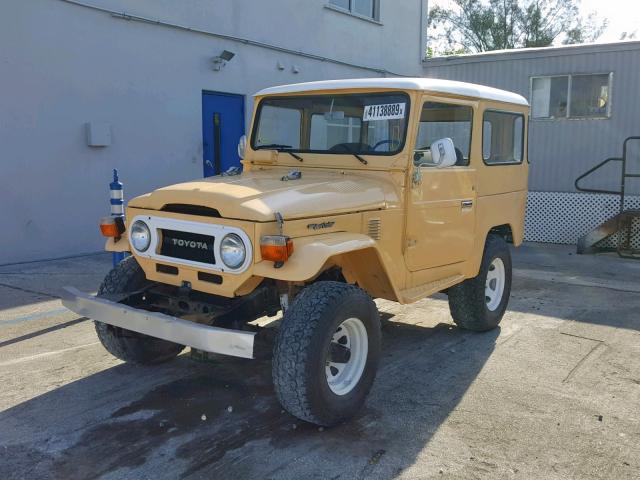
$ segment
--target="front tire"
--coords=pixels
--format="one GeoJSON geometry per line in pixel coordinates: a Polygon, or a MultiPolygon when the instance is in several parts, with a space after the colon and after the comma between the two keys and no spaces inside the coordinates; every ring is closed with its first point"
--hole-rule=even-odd
{"type": "Polygon", "coordinates": [[[453,287],[449,288],[448,295],[450,311],[454,321],[459,327],[478,332],[487,331],[497,327],[501,321],[507,307],[510,295],[512,276],[512,264],[508,246],[504,239],[496,235],[490,234],[487,238],[479,273],[476,277],[469,279],[453,287]]]}
{"type": "MultiPolygon", "coordinates": [[[[95,321],[95,328],[99,339],[106,350],[114,356],[126,362],[141,364],[154,364],[169,360],[175,357],[183,350],[184,346],[107,324],[95,321]]],[[[129,256],[122,261],[108,273],[98,290],[98,297],[113,294],[118,294],[137,290],[143,287],[146,282],[145,274],[133,256],[129,256]]]]}
{"type": "Polygon", "coordinates": [[[338,282],[324,281],[313,284],[301,291],[285,314],[277,338],[273,360],[273,379],[276,393],[281,404],[291,414],[305,421],[324,426],[336,425],[354,415],[362,406],[375,378],[380,352],[380,323],[377,308],[372,299],[358,287],[338,282]]]}

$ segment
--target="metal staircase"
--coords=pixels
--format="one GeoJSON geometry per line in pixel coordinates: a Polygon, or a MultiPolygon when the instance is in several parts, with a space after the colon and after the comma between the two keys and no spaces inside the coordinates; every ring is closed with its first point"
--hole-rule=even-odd
{"type": "Polygon", "coordinates": [[[581,237],[578,241],[577,250],[579,254],[593,253],[603,251],[616,251],[621,257],[628,258],[640,259],[640,210],[627,208],[625,200],[627,179],[640,179],[640,173],[636,172],[632,173],[628,172],[628,165],[629,143],[640,141],[640,136],[632,136],[625,139],[623,146],[623,157],[611,157],[596,165],[580,176],[575,181],[575,188],[582,192],[619,195],[619,212],[591,231],[581,237]],[[620,190],[610,190],[580,187],[581,181],[611,162],[621,162],[620,190]]]}

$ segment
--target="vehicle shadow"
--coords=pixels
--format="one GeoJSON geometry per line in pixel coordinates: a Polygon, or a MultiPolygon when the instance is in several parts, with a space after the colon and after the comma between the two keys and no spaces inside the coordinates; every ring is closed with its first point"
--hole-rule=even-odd
{"type": "Polygon", "coordinates": [[[448,324],[439,324],[431,329],[387,320],[384,324],[383,356],[375,385],[362,412],[355,418],[340,426],[324,429],[299,421],[282,410],[274,393],[269,360],[251,361],[222,357],[213,363],[198,363],[184,356],[162,366],[144,367],[122,364],[61,387],[0,413],[0,448],[4,450],[4,478],[238,478],[393,478],[415,462],[417,456],[429,446],[429,441],[465,394],[493,351],[500,329],[481,334],[466,332],[448,324]]]}

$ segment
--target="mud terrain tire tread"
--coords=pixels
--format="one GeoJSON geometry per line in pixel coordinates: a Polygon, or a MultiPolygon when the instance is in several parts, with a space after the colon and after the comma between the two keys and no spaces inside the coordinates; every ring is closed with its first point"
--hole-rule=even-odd
{"type": "Polygon", "coordinates": [[[448,299],[451,315],[455,323],[461,328],[478,332],[484,332],[497,327],[501,321],[507,306],[510,294],[512,277],[512,264],[508,246],[504,239],[497,235],[490,234],[487,238],[484,249],[482,261],[478,275],[448,289],[448,299]],[[490,265],[495,257],[500,257],[504,263],[505,271],[505,283],[502,301],[496,310],[492,312],[487,308],[485,298],[485,280],[490,265]]]}
{"type": "MultiPolygon", "coordinates": [[[[151,364],[160,363],[172,359],[180,353],[184,347],[180,345],[95,321],[95,329],[100,341],[107,351],[116,357],[126,362],[142,364],[151,364]]],[[[108,273],[98,290],[98,297],[108,294],[116,294],[137,289],[143,286],[146,280],[143,271],[133,256],[129,256],[122,261],[108,273]]]]}
{"type": "Polygon", "coordinates": [[[370,296],[356,286],[334,281],[321,281],[308,286],[298,294],[285,314],[278,334],[273,357],[273,380],[277,396],[282,406],[291,414],[305,421],[324,426],[335,425],[347,419],[360,409],[373,383],[380,353],[380,323],[377,308],[370,296]],[[319,376],[317,361],[325,347],[322,340],[333,333],[343,318],[345,310],[358,310],[367,329],[369,348],[367,362],[359,384],[349,393],[343,397],[337,397],[318,385],[326,383],[323,364],[319,376]]]}

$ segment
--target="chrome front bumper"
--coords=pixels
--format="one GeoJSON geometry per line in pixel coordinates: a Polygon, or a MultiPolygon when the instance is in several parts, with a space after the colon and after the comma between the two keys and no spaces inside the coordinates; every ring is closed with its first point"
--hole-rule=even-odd
{"type": "Polygon", "coordinates": [[[62,297],[62,304],[71,311],[97,321],[208,352],[244,358],[254,358],[254,341],[255,333],[209,326],[185,320],[160,313],[141,310],[84,293],[72,287],[65,287],[62,297]]]}

